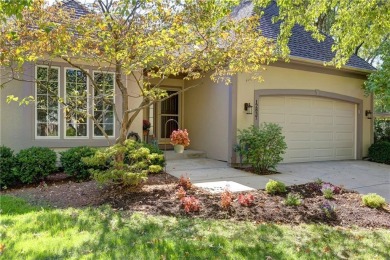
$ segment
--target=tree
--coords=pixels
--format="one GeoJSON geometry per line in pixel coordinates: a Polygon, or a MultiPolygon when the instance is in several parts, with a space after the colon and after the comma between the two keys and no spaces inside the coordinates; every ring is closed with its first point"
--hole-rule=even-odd
{"type": "Polygon", "coordinates": [[[4,20],[11,16],[15,16],[20,18],[22,10],[29,6],[30,5],[32,0],[0,0],[0,20],[4,20]]]}
{"type": "MultiPolygon", "coordinates": [[[[335,56],[331,64],[340,67],[346,63],[353,53],[354,55],[361,49],[374,51],[378,49],[386,38],[390,36],[390,1],[386,0],[351,0],[347,1],[343,0],[306,0],[288,1],[276,0],[279,10],[279,15],[274,21],[281,21],[281,30],[278,39],[278,43],[284,56],[287,57],[289,51],[287,46],[291,31],[295,24],[301,25],[308,31],[312,32],[313,39],[324,40],[325,35],[320,32],[327,32],[335,41],[333,47],[333,51],[335,51],[335,56]]],[[[254,0],[255,5],[262,6],[266,6],[274,0],[254,0]]]]}
{"type": "MultiPolygon", "coordinates": [[[[123,143],[132,123],[142,109],[167,97],[167,92],[160,87],[163,80],[171,76],[181,76],[186,80],[197,79],[212,71],[212,80],[228,82],[231,75],[241,71],[258,73],[262,65],[274,60],[274,46],[270,40],[260,36],[255,29],[259,18],[255,16],[238,19],[230,15],[233,8],[239,2],[235,0],[224,1],[214,0],[207,1],[197,0],[176,1],[168,0],[155,1],[145,0],[97,0],[88,14],[81,17],[63,8],[59,4],[48,7],[42,1],[34,0],[29,9],[24,11],[21,19],[8,20],[0,35],[0,65],[7,67],[11,72],[9,79],[16,79],[24,62],[45,61],[49,66],[56,60],[62,60],[71,67],[79,69],[89,80],[96,94],[102,93],[102,82],[93,77],[82,64],[88,63],[95,64],[101,70],[115,72],[115,82],[120,91],[121,107],[116,107],[113,101],[113,92],[102,94],[100,101],[113,108],[120,127],[120,133],[117,143],[123,143]],[[130,77],[138,84],[139,94],[129,93],[124,81],[123,75],[130,77]],[[137,108],[131,108],[129,97],[142,99],[137,108]],[[151,79],[160,79],[159,83],[151,85],[151,79]]],[[[67,116],[86,114],[93,120],[102,132],[107,137],[99,119],[94,117],[92,113],[79,108],[81,102],[87,102],[86,94],[75,91],[72,95],[80,97],[64,101],[59,97],[55,97],[67,112],[67,116]]]]}

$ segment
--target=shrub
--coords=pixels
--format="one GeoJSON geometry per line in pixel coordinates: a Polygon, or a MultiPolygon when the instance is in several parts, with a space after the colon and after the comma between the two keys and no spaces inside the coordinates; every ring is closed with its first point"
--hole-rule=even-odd
{"type": "Polygon", "coordinates": [[[254,196],[251,194],[239,194],[238,199],[239,204],[242,206],[249,207],[253,205],[254,200],[254,196]]]}
{"type": "Polygon", "coordinates": [[[268,183],[266,184],[265,188],[266,192],[270,194],[285,193],[286,191],[286,187],[284,183],[278,181],[272,180],[270,179],[268,183]]]}
{"type": "Polygon", "coordinates": [[[286,199],[284,200],[284,204],[287,206],[297,206],[301,205],[302,202],[301,197],[299,194],[295,193],[288,193],[286,199]]]}
{"type": "Polygon", "coordinates": [[[185,197],[181,199],[181,203],[186,213],[192,212],[196,212],[200,210],[200,204],[199,200],[192,196],[190,197],[185,197]]]}
{"type": "Polygon", "coordinates": [[[230,191],[226,190],[225,191],[221,193],[221,207],[224,209],[229,209],[231,207],[233,199],[233,195],[230,191]]]}
{"type": "Polygon", "coordinates": [[[177,190],[176,195],[179,200],[183,199],[186,195],[186,191],[182,188],[184,187],[181,187],[177,190]]]}
{"type": "Polygon", "coordinates": [[[153,164],[154,162],[162,160],[163,155],[154,153],[150,153],[149,149],[142,146],[142,144],[128,138],[123,144],[118,144],[96,152],[94,156],[82,158],[82,161],[88,166],[94,168],[89,170],[93,178],[100,183],[107,183],[120,184],[130,186],[135,186],[147,179],[147,173],[157,173],[163,170],[162,166],[157,164],[153,164]]]}
{"type": "Polygon", "coordinates": [[[21,150],[16,156],[16,161],[17,163],[14,169],[15,173],[23,183],[36,183],[40,181],[50,174],[57,170],[56,163],[57,158],[56,153],[52,150],[48,148],[44,147],[32,147],[27,149],[21,150]]]}
{"type": "Polygon", "coordinates": [[[165,160],[164,156],[160,156],[158,155],[163,155],[165,153],[156,146],[151,144],[146,143],[142,143],[142,147],[148,148],[151,154],[156,154],[156,156],[155,156],[151,159],[151,163],[155,165],[160,165],[158,166],[164,167],[165,165],[165,160]]]}
{"type": "Polygon", "coordinates": [[[388,118],[375,118],[374,123],[374,141],[376,142],[385,141],[390,142],[390,119],[388,118]]]}
{"type": "Polygon", "coordinates": [[[192,184],[189,177],[185,177],[182,175],[181,174],[178,185],[179,187],[183,187],[186,190],[191,189],[192,185],[192,184]]]}
{"type": "Polygon", "coordinates": [[[271,170],[275,170],[276,165],[283,160],[281,155],[284,154],[287,147],[282,134],[282,129],[279,125],[271,123],[264,123],[260,128],[253,126],[243,130],[239,130],[238,140],[240,144],[236,146],[236,150],[243,159],[244,163],[249,163],[254,169],[256,173],[265,172],[271,170]]]}
{"type": "Polygon", "coordinates": [[[15,165],[16,163],[16,159],[13,153],[13,150],[5,146],[0,146],[0,186],[1,188],[9,186],[11,186],[16,182],[17,178],[14,173],[12,169],[15,165]]]}
{"type": "Polygon", "coordinates": [[[370,193],[366,195],[363,195],[362,197],[362,201],[364,205],[373,208],[380,208],[384,206],[385,206],[386,202],[384,198],[379,195],[375,193],[370,193]]]}
{"type": "Polygon", "coordinates": [[[321,191],[326,199],[332,199],[334,194],[334,188],[331,184],[327,183],[326,183],[322,185],[321,191]]]}
{"type": "Polygon", "coordinates": [[[335,217],[336,213],[335,211],[336,209],[335,205],[328,202],[325,203],[320,206],[320,207],[323,212],[327,218],[335,217]]]}
{"type": "Polygon", "coordinates": [[[380,163],[383,163],[390,164],[390,142],[385,141],[381,141],[371,145],[368,150],[368,155],[372,161],[380,163]]]}
{"type": "Polygon", "coordinates": [[[90,178],[90,173],[88,170],[90,167],[85,164],[82,160],[82,158],[87,157],[92,157],[96,152],[97,149],[83,146],[79,146],[81,147],[76,147],[68,149],[67,151],[61,152],[61,156],[60,160],[65,173],[71,176],[75,177],[79,180],[85,180],[90,178]]]}

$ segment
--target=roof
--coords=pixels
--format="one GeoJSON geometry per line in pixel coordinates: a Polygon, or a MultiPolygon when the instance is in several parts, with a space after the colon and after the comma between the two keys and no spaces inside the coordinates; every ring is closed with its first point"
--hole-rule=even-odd
{"type": "MultiPolygon", "coordinates": [[[[323,62],[330,62],[334,57],[336,53],[331,50],[334,40],[329,36],[325,35],[325,40],[320,42],[319,42],[312,37],[310,32],[305,31],[304,27],[299,25],[295,25],[292,30],[292,34],[289,40],[288,46],[290,50],[290,54],[292,58],[296,57],[308,60],[323,62]]],[[[272,17],[279,15],[279,9],[276,3],[273,1],[270,5],[263,10],[264,14],[260,19],[259,29],[261,30],[263,36],[274,39],[276,40],[280,32],[280,21],[276,23],[272,23],[272,17]]],[[[349,68],[361,70],[375,70],[375,68],[363,59],[354,54],[353,54],[345,65],[349,68]]],[[[253,5],[251,1],[243,1],[238,8],[240,9],[234,11],[233,15],[238,18],[243,17],[249,14],[249,12],[253,13],[253,5]]]]}
{"type": "Polygon", "coordinates": [[[79,2],[80,1],[74,0],[63,0],[61,3],[61,7],[65,9],[69,9],[69,10],[73,9],[74,13],[74,18],[79,18],[82,16],[89,14],[91,12],[86,8],[87,7],[79,2]]]}

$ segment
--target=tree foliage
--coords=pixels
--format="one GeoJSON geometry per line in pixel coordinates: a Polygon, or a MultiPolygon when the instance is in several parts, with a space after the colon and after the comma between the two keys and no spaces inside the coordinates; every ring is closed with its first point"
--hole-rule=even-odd
{"type": "MultiPolygon", "coordinates": [[[[98,69],[115,72],[115,82],[120,91],[121,107],[115,107],[117,119],[120,125],[120,135],[117,142],[122,144],[126,138],[127,132],[140,111],[144,108],[167,97],[167,92],[159,86],[170,76],[182,77],[186,80],[197,79],[212,71],[212,80],[229,82],[231,75],[242,71],[258,73],[262,65],[274,60],[274,44],[257,33],[258,17],[254,16],[237,19],[230,15],[232,10],[239,2],[235,0],[224,1],[216,0],[207,1],[193,0],[181,1],[163,0],[159,1],[139,0],[134,1],[124,0],[97,0],[89,14],[80,17],[58,5],[47,7],[42,1],[34,0],[29,9],[24,11],[22,19],[9,19],[0,34],[0,65],[10,68],[12,72],[21,71],[23,63],[42,61],[50,65],[54,61],[62,60],[72,67],[82,70],[87,76],[94,90],[99,89],[99,85],[83,64],[95,64],[98,69]],[[139,90],[136,94],[126,87],[124,76],[130,77],[132,81],[138,84],[139,90]],[[138,107],[132,107],[129,97],[142,99],[138,107]],[[151,79],[160,79],[159,84],[151,84],[151,79]]],[[[77,110],[72,104],[68,104],[59,98],[59,100],[67,110],[77,110]]],[[[18,77],[14,72],[9,79],[18,77]]],[[[103,101],[110,103],[109,99],[103,101]]]]}
{"type": "Polygon", "coordinates": [[[0,20],[6,20],[8,17],[13,16],[20,18],[21,16],[22,11],[31,4],[32,0],[0,0],[0,20]]]}
{"type": "MultiPolygon", "coordinates": [[[[385,38],[389,36],[390,32],[390,1],[386,0],[352,0],[348,1],[342,0],[276,0],[279,10],[279,15],[274,21],[281,21],[281,30],[278,41],[283,54],[287,55],[289,52],[287,45],[291,31],[295,24],[303,26],[307,31],[312,32],[313,39],[324,40],[325,35],[320,32],[327,32],[335,41],[333,47],[333,51],[335,51],[335,57],[331,63],[339,67],[343,65],[347,62],[351,55],[355,53],[357,49],[373,50],[377,50],[385,38]]],[[[255,5],[266,6],[273,0],[254,0],[255,5]]]]}

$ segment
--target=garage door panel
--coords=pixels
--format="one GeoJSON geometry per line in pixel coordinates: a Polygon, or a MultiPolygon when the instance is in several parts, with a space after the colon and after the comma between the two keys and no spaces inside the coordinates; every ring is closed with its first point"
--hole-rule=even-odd
{"type": "Polygon", "coordinates": [[[312,124],[317,125],[328,125],[333,124],[333,117],[328,115],[329,116],[323,115],[317,115],[315,116],[311,116],[311,120],[312,124]]]}
{"type": "Polygon", "coordinates": [[[328,149],[313,149],[313,157],[316,158],[322,157],[323,159],[326,158],[329,160],[333,157],[334,157],[334,149],[332,148],[328,149]]]}
{"type": "Polygon", "coordinates": [[[356,110],[354,104],[336,100],[314,97],[284,96],[276,97],[261,97],[259,101],[259,117],[260,123],[265,122],[273,122],[277,123],[283,127],[283,132],[288,147],[283,162],[301,162],[351,159],[355,158],[355,137],[356,121],[355,116],[356,110]]]}
{"type": "Polygon", "coordinates": [[[322,141],[332,141],[333,139],[333,132],[312,132],[311,135],[311,139],[309,140],[322,141]]]}

